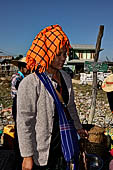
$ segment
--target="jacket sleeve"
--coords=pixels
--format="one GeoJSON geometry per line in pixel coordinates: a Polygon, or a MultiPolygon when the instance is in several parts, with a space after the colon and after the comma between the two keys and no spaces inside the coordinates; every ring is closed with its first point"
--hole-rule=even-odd
{"type": "Polygon", "coordinates": [[[38,98],[37,89],[31,77],[30,76],[25,78],[21,81],[21,82],[18,89],[17,98],[17,129],[19,144],[19,146],[22,158],[23,157],[28,157],[33,155],[33,143],[35,140],[35,131],[36,113],[36,105],[38,98]]]}
{"type": "Polygon", "coordinates": [[[82,127],[78,114],[76,107],[76,105],[74,101],[74,92],[71,78],[70,81],[70,85],[71,89],[69,99],[68,109],[71,116],[74,121],[74,126],[75,124],[76,129],[81,129],[82,127]]]}

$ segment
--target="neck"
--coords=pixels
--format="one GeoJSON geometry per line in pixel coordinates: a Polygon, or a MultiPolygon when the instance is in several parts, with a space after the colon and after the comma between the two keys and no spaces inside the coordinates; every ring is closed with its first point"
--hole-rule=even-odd
{"type": "Polygon", "coordinates": [[[57,73],[58,71],[58,70],[51,67],[47,67],[49,68],[46,70],[48,73],[53,75],[57,73]]]}
{"type": "Polygon", "coordinates": [[[52,78],[60,85],[61,84],[60,79],[60,74],[58,69],[55,69],[51,67],[49,67],[47,71],[49,74],[52,74],[52,78]]]}

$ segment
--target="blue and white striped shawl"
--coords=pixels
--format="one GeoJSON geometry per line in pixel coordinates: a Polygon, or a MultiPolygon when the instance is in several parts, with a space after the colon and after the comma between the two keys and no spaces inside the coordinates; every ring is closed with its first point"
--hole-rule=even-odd
{"type": "Polygon", "coordinates": [[[79,154],[78,139],[76,130],[74,126],[74,123],[72,119],[71,120],[67,120],[65,113],[63,109],[60,101],[52,84],[50,80],[46,74],[47,73],[41,73],[41,74],[36,71],[36,74],[43,83],[46,88],[53,98],[58,112],[59,118],[59,122],[60,130],[61,140],[62,150],[64,157],[67,162],[67,170],[70,170],[70,161],[73,165],[73,170],[77,170],[77,167],[75,163],[75,160],[78,160],[79,154]]]}

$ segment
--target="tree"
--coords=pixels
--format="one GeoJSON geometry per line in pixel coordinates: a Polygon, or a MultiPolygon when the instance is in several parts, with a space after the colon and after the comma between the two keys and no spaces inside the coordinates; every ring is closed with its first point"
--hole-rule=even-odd
{"type": "Polygon", "coordinates": [[[19,60],[19,59],[23,58],[23,54],[22,56],[21,54],[15,58],[15,60],[19,60]]]}

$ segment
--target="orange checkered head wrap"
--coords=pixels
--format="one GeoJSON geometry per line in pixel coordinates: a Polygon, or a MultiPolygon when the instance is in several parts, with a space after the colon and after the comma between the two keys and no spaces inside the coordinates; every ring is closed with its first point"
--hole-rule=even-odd
{"type": "Polygon", "coordinates": [[[27,53],[26,59],[27,63],[27,68],[31,70],[36,70],[38,66],[39,67],[39,71],[40,73],[45,71],[48,67],[48,66],[54,58],[59,53],[60,49],[64,47],[65,46],[67,50],[67,54],[69,54],[69,49],[70,45],[69,40],[65,33],[63,31],[61,27],[62,26],[56,25],[52,25],[47,27],[38,33],[34,40],[33,41],[31,46],[27,53]]]}

